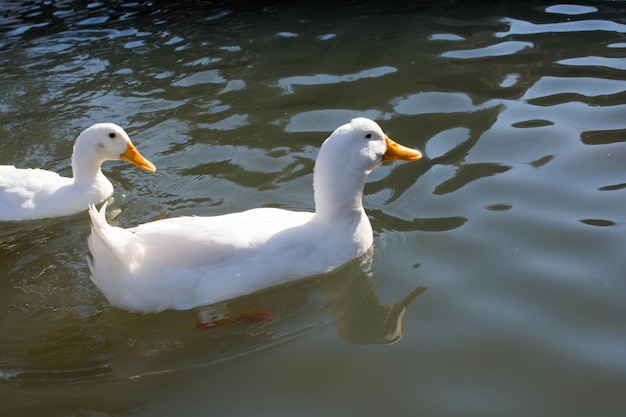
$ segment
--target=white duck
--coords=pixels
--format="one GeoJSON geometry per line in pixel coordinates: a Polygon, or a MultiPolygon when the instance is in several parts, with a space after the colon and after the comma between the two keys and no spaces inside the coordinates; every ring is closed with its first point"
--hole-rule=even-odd
{"type": "Polygon", "coordinates": [[[365,118],[357,118],[335,130],[321,146],[314,170],[315,213],[292,211],[274,208],[257,208],[242,212],[212,217],[183,217],[161,220],[127,229],[110,226],[105,218],[106,202],[99,212],[92,205],[89,210],[92,226],[88,242],[92,257],[89,263],[93,281],[112,305],[135,312],[148,313],[169,309],[184,310],[233,298],[294,279],[327,272],[366,252],[374,242],[372,228],[362,205],[362,195],[367,175],[383,161],[399,160],[414,161],[421,158],[421,152],[400,145],[389,139],[375,122],[365,118]]]}
{"type": "Polygon", "coordinates": [[[63,177],[54,172],[41,169],[19,169],[11,165],[0,165],[0,221],[13,221],[37,219],[71,215],[87,210],[89,205],[102,202],[113,193],[113,186],[101,171],[101,164],[107,160],[124,160],[150,172],[155,172],[155,166],[139,153],[124,130],[113,123],[100,123],[89,127],[78,136],[74,145],[72,157],[73,178],[63,177]]]}

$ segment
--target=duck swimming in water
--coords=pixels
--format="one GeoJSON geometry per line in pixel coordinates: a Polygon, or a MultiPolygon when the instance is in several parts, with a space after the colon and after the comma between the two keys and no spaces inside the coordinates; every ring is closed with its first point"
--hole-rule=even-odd
{"type": "Polygon", "coordinates": [[[0,221],[20,221],[71,215],[87,210],[89,205],[102,202],[113,193],[113,185],[101,171],[101,164],[107,160],[124,160],[152,173],[156,170],[154,165],[139,153],[124,130],[113,123],[100,123],[92,126],[81,133],[75,141],[72,157],[73,178],[64,177],[54,172],[41,169],[20,169],[10,165],[0,165],[0,221]]]}
{"type": "Polygon", "coordinates": [[[88,260],[92,280],[112,305],[134,312],[152,313],[170,309],[183,310],[227,300],[291,280],[328,272],[365,253],[373,244],[372,228],[362,205],[363,190],[368,173],[385,161],[414,161],[421,158],[421,152],[400,145],[387,137],[377,123],[365,118],[357,118],[335,130],[321,146],[315,165],[313,182],[315,205],[315,213],[269,208],[257,208],[237,213],[208,217],[183,217],[161,220],[126,229],[111,226],[105,221],[106,202],[99,211],[93,205],[89,209],[92,230],[87,242],[92,256],[88,260]]]}

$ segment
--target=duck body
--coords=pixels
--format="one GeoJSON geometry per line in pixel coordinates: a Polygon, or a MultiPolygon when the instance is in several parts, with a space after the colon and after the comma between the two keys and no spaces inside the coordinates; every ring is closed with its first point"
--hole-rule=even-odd
{"type": "Polygon", "coordinates": [[[92,258],[89,262],[92,280],[112,305],[135,312],[148,313],[171,309],[182,310],[211,304],[250,293],[294,279],[328,272],[363,254],[373,245],[373,235],[371,225],[362,205],[362,194],[367,174],[385,159],[419,160],[420,152],[399,145],[387,138],[378,125],[369,119],[359,118],[337,129],[322,145],[315,165],[314,184],[316,211],[312,213],[270,208],[256,208],[242,212],[210,217],[183,217],[162,220],[124,229],[107,224],[105,216],[106,204],[98,211],[92,206],[89,211],[93,228],[88,240],[92,258]]]}
{"type": "Polygon", "coordinates": [[[27,220],[70,215],[83,211],[91,204],[102,202],[113,193],[113,184],[101,173],[89,181],[76,181],[71,178],[63,177],[56,173],[41,169],[20,169],[13,166],[2,165],[0,169],[0,219],[7,221],[27,220]]]}
{"type": "Polygon", "coordinates": [[[82,132],[75,142],[72,158],[73,178],[64,177],[54,172],[41,169],[21,169],[11,165],[0,165],[0,221],[19,221],[71,215],[87,210],[89,205],[102,202],[113,193],[113,184],[104,176],[100,168],[102,163],[107,160],[120,159],[128,161],[148,171],[155,171],[154,165],[143,157],[136,149],[123,129],[113,123],[103,123],[94,125],[82,132]]]}

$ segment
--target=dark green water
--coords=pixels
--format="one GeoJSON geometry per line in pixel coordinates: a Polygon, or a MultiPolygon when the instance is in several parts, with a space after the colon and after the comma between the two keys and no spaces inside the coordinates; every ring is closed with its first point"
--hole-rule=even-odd
{"type": "Polygon", "coordinates": [[[373,118],[398,142],[423,150],[427,158],[413,164],[386,164],[371,173],[363,200],[376,234],[374,252],[327,276],[311,278],[197,311],[140,316],[112,308],[90,281],[86,261],[89,224],[86,214],[53,220],[0,224],[0,406],[6,416],[183,416],[227,415],[288,416],[622,416],[626,411],[626,6],[620,2],[581,2],[566,4],[543,2],[326,2],[2,2],[0,7],[0,164],[47,168],[69,175],[72,144],[81,130],[96,122],[111,121],[124,127],[140,151],[159,168],[154,175],[122,163],[108,162],[103,169],[116,188],[112,209],[114,223],[128,228],[161,215],[222,214],[263,205],[312,211],[312,169],[319,145],[333,129],[358,115],[373,118]],[[237,323],[216,329],[196,330],[196,314],[239,313],[255,309],[271,311],[276,320],[255,324],[237,323]]]}

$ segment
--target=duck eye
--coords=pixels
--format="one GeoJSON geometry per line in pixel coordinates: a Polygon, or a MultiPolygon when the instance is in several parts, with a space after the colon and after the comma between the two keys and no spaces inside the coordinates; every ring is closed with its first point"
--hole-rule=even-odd
{"type": "Polygon", "coordinates": [[[372,136],[369,132],[365,137],[368,139],[370,139],[372,136]]]}
{"type": "Polygon", "coordinates": [[[112,139],[116,137],[116,134],[114,133],[109,133],[109,134],[108,136],[112,139]]]}

